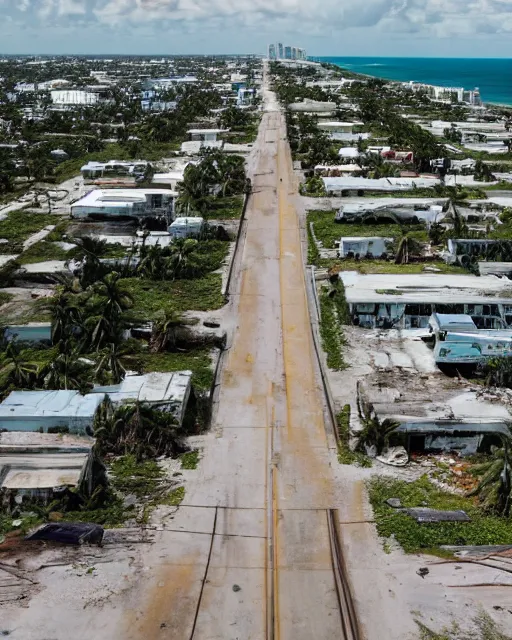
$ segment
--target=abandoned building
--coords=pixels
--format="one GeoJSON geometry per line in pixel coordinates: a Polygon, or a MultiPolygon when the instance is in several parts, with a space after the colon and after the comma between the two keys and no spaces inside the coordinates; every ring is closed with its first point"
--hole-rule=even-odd
{"type": "Polygon", "coordinates": [[[380,258],[387,255],[392,247],[393,242],[393,238],[373,237],[341,237],[339,245],[339,258],[356,258],[368,256],[375,258],[380,258]]]}
{"type": "Polygon", "coordinates": [[[448,314],[465,314],[470,316],[478,329],[502,329],[512,325],[512,299],[508,294],[511,289],[509,280],[486,276],[427,274],[363,274],[345,271],[339,274],[345,288],[346,301],[354,324],[366,328],[392,328],[409,329],[426,328],[433,312],[448,314]]]}
{"type": "Polygon", "coordinates": [[[90,496],[99,483],[104,481],[104,468],[95,457],[93,450],[94,440],[65,434],[57,434],[22,432],[0,432],[0,505],[7,511],[25,499],[45,504],[64,495],[68,490],[78,490],[82,496],[90,496]]]}

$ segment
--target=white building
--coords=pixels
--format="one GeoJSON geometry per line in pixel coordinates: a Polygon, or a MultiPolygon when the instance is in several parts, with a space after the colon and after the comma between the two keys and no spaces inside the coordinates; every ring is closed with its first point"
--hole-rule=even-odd
{"type": "Polygon", "coordinates": [[[65,89],[61,90],[52,90],[50,93],[52,101],[55,105],[97,105],[102,101],[100,93],[96,92],[72,89],[65,89]]]}
{"type": "Polygon", "coordinates": [[[125,161],[111,160],[106,162],[89,161],[86,165],[82,166],[80,170],[84,179],[90,179],[99,178],[107,176],[113,176],[126,175],[131,176],[138,175],[143,175],[147,167],[150,163],[144,160],[130,161],[125,161]]]}
{"type": "Polygon", "coordinates": [[[211,142],[217,142],[217,136],[227,131],[223,129],[191,129],[186,132],[190,137],[190,141],[211,142]]]}
{"type": "Polygon", "coordinates": [[[354,324],[368,328],[382,327],[411,329],[428,327],[431,316],[435,312],[443,314],[465,314],[470,316],[478,329],[497,329],[512,325],[512,300],[508,295],[510,291],[510,280],[488,276],[425,274],[360,274],[356,272],[345,271],[340,273],[345,289],[345,296],[354,324]]]}
{"type": "Polygon", "coordinates": [[[84,197],[71,205],[71,217],[80,219],[98,217],[121,218],[131,218],[142,219],[148,217],[154,217],[165,216],[169,221],[173,218],[175,201],[178,196],[177,192],[166,189],[109,189],[107,190],[93,190],[84,197]]]}
{"type": "Polygon", "coordinates": [[[339,258],[359,257],[363,258],[368,255],[374,258],[380,258],[389,252],[389,249],[393,242],[393,238],[375,237],[341,237],[339,247],[339,258]]]}

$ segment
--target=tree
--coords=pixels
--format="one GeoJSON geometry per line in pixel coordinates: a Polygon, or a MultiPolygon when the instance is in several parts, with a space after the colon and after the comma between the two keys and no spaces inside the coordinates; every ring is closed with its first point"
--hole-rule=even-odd
{"type": "Polygon", "coordinates": [[[65,290],[62,286],[57,288],[56,295],[51,299],[50,308],[52,319],[51,340],[54,345],[71,339],[75,336],[82,326],[82,312],[78,301],[75,295],[65,290]]]}
{"type": "Polygon", "coordinates": [[[119,284],[120,274],[116,272],[110,272],[101,281],[94,284],[91,289],[93,297],[92,299],[96,314],[89,317],[86,321],[86,325],[90,330],[89,344],[93,349],[99,350],[109,344],[118,342],[125,326],[125,312],[134,304],[131,295],[119,284]]]}
{"type": "Polygon", "coordinates": [[[475,490],[468,495],[472,496],[477,495],[481,504],[485,511],[508,517],[510,513],[512,495],[511,468],[512,463],[510,451],[510,443],[509,438],[503,436],[502,443],[502,447],[496,449],[491,459],[483,463],[475,465],[472,469],[472,473],[476,476],[480,478],[479,484],[475,490]]]}
{"type": "Polygon", "coordinates": [[[100,412],[101,418],[95,419],[94,432],[99,450],[102,454],[125,455],[130,454],[135,455],[138,461],[148,458],[153,458],[163,455],[175,457],[186,449],[182,440],[179,422],[172,413],[156,410],[146,403],[136,402],[131,405],[120,406],[115,411],[107,405],[100,412]]]}
{"type": "Polygon", "coordinates": [[[444,237],[444,228],[439,222],[435,222],[430,225],[428,232],[430,241],[432,245],[440,245],[444,237]]]}
{"type": "Polygon", "coordinates": [[[83,393],[87,393],[92,388],[91,379],[91,366],[81,360],[78,350],[71,347],[69,347],[50,362],[43,373],[44,377],[43,384],[45,389],[70,390],[77,390],[83,393]]]}
{"type": "Polygon", "coordinates": [[[250,124],[251,118],[248,112],[242,109],[240,109],[234,106],[230,106],[224,110],[220,114],[218,122],[220,126],[227,129],[236,130],[244,129],[246,127],[250,124]]]}
{"type": "Polygon", "coordinates": [[[123,362],[123,351],[121,345],[117,342],[113,342],[105,347],[97,364],[94,373],[94,377],[95,381],[101,384],[118,384],[124,379],[126,372],[123,362]]]}
{"type": "Polygon", "coordinates": [[[395,264],[408,264],[411,255],[419,253],[420,245],[418,241],[413,238],[408,232],[404,232],[404,228],[401,228],[402,234],[399,239],[395,257],[395,264]]]}
{"type": "Polygon", "coordinates": [[[33,389],[38,381],[40,372],[38,366],[34,363],[28,362],[23,358],[19,344],[15,340],[11,340],[8,344],[5,352],[6,358],[6,363],[2,370],[2,374],[5,378],[7,385],[11,384],[17,388],[28,389],[33,389]]]}
{"type": "Polygon", "coordinates": [[[166,263],[166,272],[172,279],[187,278],[191,278],[197,276],[200,272],[202,268],[202,264],[201,259],[198,253],[198,240],[187,238],[189,239],[178,238],[169,246],[170,253],[166,263]]]}
{"type": "Polygon", "coordinates": [[[74,243],[78,245],[79,251],[77,257],[82,257],[83,261],[80,281],[81,285],[84,289],[93,284],[105,276],[109,269],[107,265],[103,264],[100,259],[106,250],[106,241],[90,236],[85,236],[82,238],[75,238],[74,243]]]}
{"type": "Polygon", "coordinates": [[[183,330],[184,324],[182,316],[171,308],[166,308],[160,310],[153,323],[152,332],[149,344],[149,348],[152,353],[156,353],[164,351],[169,348],[175,348],[179,333],[183,330]]]}

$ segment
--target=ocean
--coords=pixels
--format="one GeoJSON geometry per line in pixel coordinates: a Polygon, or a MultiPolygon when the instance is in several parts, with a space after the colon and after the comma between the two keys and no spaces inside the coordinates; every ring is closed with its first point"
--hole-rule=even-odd
{"type": "Polygon", "coordinates": [[[478,86],[483,101],[497,104],[512,105],[512,59],[443,58],[341,57],[322,57],[311,59],[332,63],[346,68],[351,71],[396,81],[415,81],[423,83],[443,86],[460,87],[471,90],[478,86]]]}

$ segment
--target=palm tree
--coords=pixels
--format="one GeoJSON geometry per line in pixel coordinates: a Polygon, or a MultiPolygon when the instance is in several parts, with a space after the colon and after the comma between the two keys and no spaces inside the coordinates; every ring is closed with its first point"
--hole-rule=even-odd
{"type": "Polygon", "coordinates": [[[497,449],[491,459],[483,463],[476,465],[472,468],[472,473],[481,479],[475,490],[468,495],[472,496],[477,495],[484,510],[504,516],[508,516],[510,512],[512,493],[511,473],[512,463],[510,451],[510,443],[508,438],[503,438],[503,446],[497,449]]]}
{"type": "Polygon", "coordinates": [[[43,384],[45,389],[70,390],[77,390],[84,394],[92,388],[90,380],[91,367],[80,359],[78,351],[68,347],[64,352],[60,353],[47,367],[44,373],[44,379],[43,384]]]}
{"type": "Polygon", "coordinates": [[[187,239],[179,238],[174,241],[170,247],[170,254],[167,260],[167,272],[172,279],[187,278],[193,277],[199,273],[201,269],[201,261],[197,252],[198,246],[198,241],[190,238],[187,239]]]}
{"type": "Polygon", "coordinates": [[[404,228],[402,226],[401,231],[402,235],[400,237],[395,257],[395,264],[408,264],[411,255],[419,253],[420,245],[418,241],[413,238],[410,233],[404,232],[404,228]]]}
{"type": "Polygon", "coordinates": [[[101,263],[100,258],[105,253],[106,247],[106,241],[90,236],[87,236],[73,241],[78,245],[81,254],[84,258],[81,277],[81,284],[84,289],[103,277],[107,271],[107,267],[101,263]]]}
{"type": "Polygon", "coordinates": [[[164,279],[166,272],[166,258],[163,249],[157,245],[153,245],[148,247],[141,247],[140,260],[137,269],[137,273],[139,276],[155,280],[164,279]]]}
{"type": "Polygon", "coordinates": [[[52,344],[56,345],[62,341],[68,340],[72,338],[82,326],[82,312],[78,302],[76,296],[68,292],[62,287],[58,287],[56,294],[52,299],[50,305],[52,320],[51,338],[52,344]]]}
{"type": "Polygon", "coordinates": [[[125,378],[126,370],[122,361],[123,353],[119,343],[112,342],[104,349],[98,362],[94,374],[95,381],[101,384],[118,384],[125,378]]]}
{"type": "Polygon", "coordinates": [[[100,452],[104,454],[124,455],[129,454],[135,455],[138,461],[148,457],[157,457],[163,455],[168,455],[174,457],[185,450],[178,421],[172,413],[157,410],[145,403],[137,402],[131,405],[124,405],[119,407],[113,412],[107,408],[102,412],[102,420],[95,422],[95,435],[100,452]]]}
{"type": "Polygon", "coordinates": [[[89,326],[93,325],[90,335],[90,346],[97,350],[110,343],[117,342],[124,327],[124,314],[133,304],[133,298],[119,283],[121,275],[116,272],[110,272],[99,282],[95,283],[92,288],[93,295],[96,296],[96,306],[98,314],[87,319],[89,326]]]}
{"type": "Polygon", "coordinates": [[[161,309],[153,324],[152,332],[149,344],[149,348],[152,353],[157,353],[165,350],[169,347],[174,348],[176,345],[178,334],[183,329],[184,323],[181,315],[171,308],[161,309]]]}
{"type": "Polygon", "coordinates": [[[6,357],[6,363],[2,370],[2,376],[6,376],[7,386],[11,384],[18,388],[27,389],[32,389],[36,385],[39,378],[40,371],[38,366],[34,363],[25,361],[22,356],[20,347],[16,340],[13,340],[8,343],[5,353],[6,357]]]}

